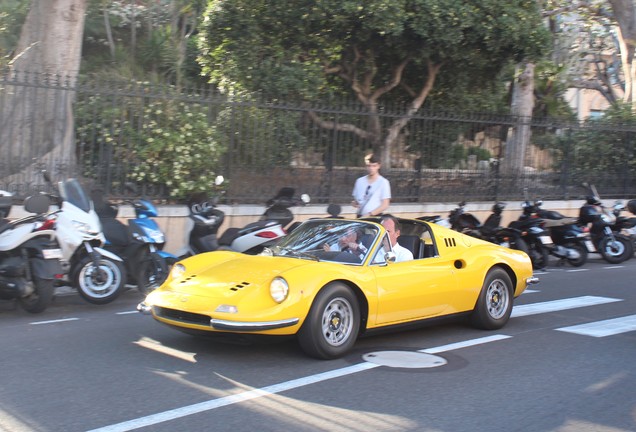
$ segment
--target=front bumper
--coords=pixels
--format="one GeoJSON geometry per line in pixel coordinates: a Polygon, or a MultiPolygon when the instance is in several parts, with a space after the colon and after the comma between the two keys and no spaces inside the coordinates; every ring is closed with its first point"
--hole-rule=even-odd
{"type": "MultiPolygon", "coordinates": [[[[299,318],[292,318],[280,320],[252,322],[246,321],[225,320],[212,318],[205,318],[205,325],[209,325],[213,330],[240,332],[255,332],[279,329],[293,326],[299,323],[299,318]]],[[[174,314],[170,316],[160,312],[157,317],[175,322],[180,322],[184,324],[191,324],[204,325],[203,315],[197,315],[194,319],[192,314],[174,314]]],[[[153,308],[144,302],[137,304],[137,310],[143,314],[148,315],[153,315],[153,308]]],[[[167,309],[159,308],[160,310],[164,311],[167,309]]]]}

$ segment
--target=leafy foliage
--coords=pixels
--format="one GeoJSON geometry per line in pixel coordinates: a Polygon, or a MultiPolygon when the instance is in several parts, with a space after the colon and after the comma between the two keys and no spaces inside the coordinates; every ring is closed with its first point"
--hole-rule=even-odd
{"type": "Polygon", "coordinates": [[[539,57],[546,45],[547,36],[534,2],[491,0],[477,2],[460,0],[445,1],[417,0],[297,0],[291,8],[288,2],[272,2],[261,0],[214,0],[209,3],[199,41],[203,70],[215,83],[228,90],[262,91],[265,96],[277,98],[312,98],[318,95],[355,92],[356,82],[344,77],[354,70],[360,86],[364,77],[373,78],[372,86],[377,89],[389,82],[396,66],[406,59],[411,59],[393,95],[394,100],[411,101],[408,89],[419,91],[428,73],[427,62],[442,63],[444,72],[460,73],[462,78],[474,82],[491,80],[506,62],[539,57]]]}
{"type": "Polygon", "coordinates": [[[222,136],[210,122],[207,111],[207,106],[180,99],[174,91],[165,93],[164,98],[150,97],[134,97],[118,100],[116,105],[108,96],[93,96],[77,102],[77,131],[78,147],[87,153],[85,175],[96,178],[102,168],[93,162],[105,159],[104,154],[111,154],[111,159],[127,170],[127,180],[150,185],[167,187],[170,197],[183,200],[194,194],[211,190],[223,154],[226,148],[222,141],[222,136]],[[95,113],[99,113],[99,121],[95,123],[95,113]]]}
{"type": "Polygon", "coordinates": [[[593,177],[615,176],[621,174],[633,173],[636,169],[636,116],[632,113],[630,105],[619,104],[608,109],[603,117],[589,120],[581,127],[568,130],[564,133],[546,134],[539,137],[537,144],[544,148],[549,148],[553,153],[554,159],[557,163],[556,170],[569,172],[583,181],[593,177]]]}

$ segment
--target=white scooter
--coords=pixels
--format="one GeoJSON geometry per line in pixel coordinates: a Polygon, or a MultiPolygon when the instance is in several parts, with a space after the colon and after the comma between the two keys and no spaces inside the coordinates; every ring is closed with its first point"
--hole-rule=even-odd
{"type": "MultiPolygon", "coordinates": [[[[83,299],[92,304],[105,304],[113,301],[119,296],[125,287],[126,279],[126,271],[122,258],[102,248],[105,240],[99,218],[94,209],[94,205],[76,179],[69,179],[58,183],[59,196],[49,195],[56,200],[60,211],[56,214],[57,220],[56,235],[62,251],[62,264],[65,276],[64,283],[76,288],[83,299]]],[[[50,183],[48,173],[44,172],[45,179],[50,183]]]]}
{"type": "MultiPolygon", "coordinates": [[[[284,188],[286,193],[278,195],[268,202],[268,207],[259,221],[250,223],[241,228],[229,228],[218,238],[217,233],[224,220],[225,213],[217,208],[218,196],[211,200],[191,204],[189,217],[185,232],[188,236],[184,240],[185,246],[176,254],[181,258],[205,252],[221,250],[229,250],[249,254],[258,254],[267,246],[278,239],[286,235],[285,227],[292,221],[293,215],[288,208],[294,205],[300,205],[309,201],[309,197],[305,194],[301,200],[289,195],[289,190],[293,196],[293,189],[284,188]]],[[[224,181],[223,176],[217,176],[214,183],[219,187],[224,181]]]]}
{"type": "Polygon", "coordinates": [[[10,221],[4,218],[12,208],[12,195],[0,190],[0,299],[7,300],[16,299],[23,309],[31,313],[40,313],[48,307],[54,297],[54,279],[63,272],[60,264],[61,252],[56,240],[54,216],[49,215],[47,219],[42,216],[49,208],[49,199],[45,196],[36,196],[28,197],[24,202],[24,211],[34,214],[10,221]]]}

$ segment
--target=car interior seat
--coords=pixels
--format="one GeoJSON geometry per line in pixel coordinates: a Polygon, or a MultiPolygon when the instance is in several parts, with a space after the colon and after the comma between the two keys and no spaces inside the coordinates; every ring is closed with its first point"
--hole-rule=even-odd
{"type": "Polygon", "coordinates": [[[412,252],[414,259],[418,259],[422,257],[421,253],[422,251],[422,243],[420,237],[415,235],[400,235],[397,240],[399,244],[412,252]]]}

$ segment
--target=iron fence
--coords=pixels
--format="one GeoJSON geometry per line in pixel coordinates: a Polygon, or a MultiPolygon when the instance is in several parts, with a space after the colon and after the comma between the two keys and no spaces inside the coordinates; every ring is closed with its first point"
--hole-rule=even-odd
{"type": "MultiPolygon", "coordinates": [[[[0,164],[0,187],[22,196],[43,188],[43,181],[37,177],[37,171],[46,167],[56,178],[81,177],[114,197],[131,194],[125,187],[127,182],[137,182],[137,192],[159,200],[170,200],[171,189],[183,167],[162,164],[162,158],[179,158],[203,141],[209,140],[219,151],[219,160],[207,168],[208,153],[187,155],[195,175],[212,177],[220,173],[230,180],[224,197],[230,203],[263,203],[282,186],[294,186],[299,193],[310,193],[313,202],[348,202],[355,179],[364,174],[363,157],[370,149],[369,140],[355,131],[366,129],[373,118],[358,106],[341,103],[306,105],[230,97],[209,89],[185,89],[134,82],[101,83],[5,72],[0,77],[0,124],[5,156],[0,164]],[[71,97],[75,122],[72,131],[72,147],[64,154],[46,151],[19,138],[50,140],[46,132],[33,133],[40,125],[37,118],[22,113],[20,122],[10,123],[15,117],[15,94],[30,101],[25,107],[48,105],[53,111],[71,97]],[[170,147],[177,128],[185,146],[179,149],[170,147]],[[206,127],[188,124],[193,116],[204,116],[206,127]],[[18,128],[33,129],[30,134],[15,134],[18,128]],[[161,145],[153,154],[153,145],[160,140],[161,145]],[[348,124],[346,131],[336,125],[348,124]]],[[[628,124],[582,123],[552,119],[531,119],[532,141],[526,150],[524,170],[505,174],[500,165],[503,146],[520,119],[511,116],[452,114],[424,109],[410,119],[390,153],[391,167],[383,166],[382,173],[391,181],[393,202],[436,202],[518,200],[525,197],[548,199],[570,199],[584,196],[583,182],[594,183],[603,198],[636,196],[635,156],[636,128],[628,124]]],[[[394,108],[377,115],[380,127],[385,128],[402,113],[394,108]]]]}

